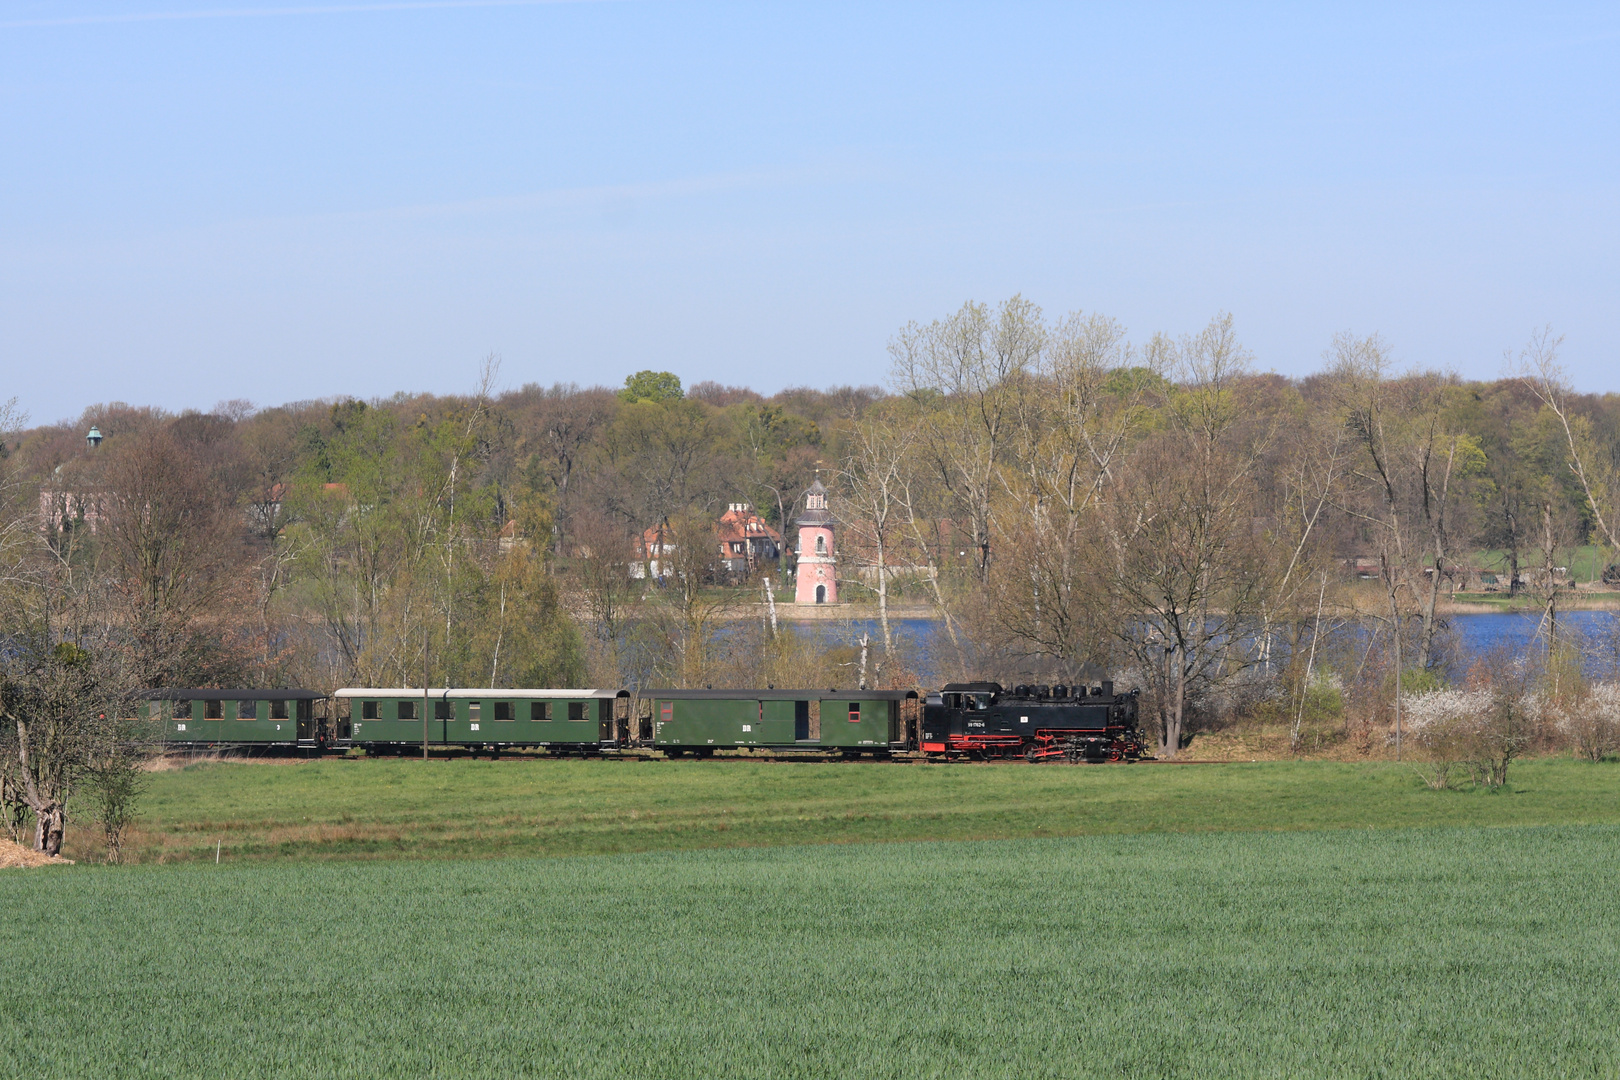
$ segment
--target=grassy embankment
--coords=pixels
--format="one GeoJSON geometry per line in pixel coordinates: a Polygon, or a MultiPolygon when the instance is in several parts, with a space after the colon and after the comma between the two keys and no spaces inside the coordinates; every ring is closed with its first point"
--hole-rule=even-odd
{"type": "MultiPolygon", "coordinates": [[[[1033,766],[759,762],[579,761],[509,758],[498,761],[381,759],[275,764],[211,763],[155,774],[129,845],[140,862],[214,860],[217,844],[223,861],[586,854],[836,842],[993,839],[1173,831],[1338,829],[1476,825],[1620,824],[1620,763],[1542,759],[1517,763],[1506,790],[1430,791],[1409,767],[1389,763],[1283,762],[1230,765],[1033,766]]],[[[98,856],[93,829],[72,829],[67,854],[85,861],[98,856]]]]}
{"type": "MultiPolygon", "coordinates": [[[[555,859],[49,869],[0,876],[0,956],[11,993],[0,997],[0,1071],[13,1076],[758,1077],[1613,1077],[1620,1066],[1619,826],[1089,837],[992,843],[827,846],[555,859]]],[[[1523,791],[1499,796],[1431,795],[1429,807],[1543,807],[1544,789],[1571,774],[1531,767],[1523,791]]],[[[1209,774],[1240,785],[1287,768],[1266,767],[1247,777],[1229,770],[1129,776],[1190,800],[1210,800],[1209,774]]],[[[1409,806],[1396,772],[1373,769],[1318,788],[1341,794],[1358,783],[1409,806]]],[[[1068,782],[1118,792],[1107,772],[1068,782]]],[[[1002,774],[960,769],[964,789],[1002,774]]]]}

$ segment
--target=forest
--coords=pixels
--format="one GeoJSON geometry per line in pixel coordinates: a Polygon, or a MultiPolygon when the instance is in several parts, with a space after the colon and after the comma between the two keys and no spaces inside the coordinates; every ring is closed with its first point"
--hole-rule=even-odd
{"type": "Polygon", "coordinates": [[[1112,318],[1081,312],[1054,318],[1017,296],[903,327],[891,338],[885,384],[761,393],[647,369],[620,386],[506,385],[498,358],[469,373],[469,392],[259,404],[228,400],[206,413],[108,402],[69,422],[32,426],[13,401],[0,434],[0,547],[9,651],[3,693],[8,725],[28,711],[161,686],[592,686],[917,685],[920,662],[893,624],[900,617],[937,619],[940,676],[1074,684],[1101,672],[1142,687],[1160,751],[1174,753],[1195,730],[1267,710],[1300,733],[1326,722],[1343,737],[1384,730],[1406,694],[1477,682],[1482,658],[1460,655],[1446,615],[1469,598],[1510,598],[1542,615],[1537,680],[1556,669],[1581,683],[1608,644],[1560,629],[1565,609],[1602,604],[1620,527],[1620,395],[1574,393],[1559,368],[1557,335],[1544,329],[1503,359],[1503,377],[1487,383],[1397,363],[1387,341],[1344,333],[1326,343],[1318,373],[1295,379],[1262,370],[1225,314],[1194,335],[1135,340],[1112,318]],[[872,631],[833,647],[791,622],[793,520],[818,476],[838,526],[841,599],[872,631]],[[712,533],[721,510],[748,502],[788,541],[783,558],[744,575],[725,571],[712,533]],[[648,528],[676,538],[663,571],[636,574],[648,528]]]}

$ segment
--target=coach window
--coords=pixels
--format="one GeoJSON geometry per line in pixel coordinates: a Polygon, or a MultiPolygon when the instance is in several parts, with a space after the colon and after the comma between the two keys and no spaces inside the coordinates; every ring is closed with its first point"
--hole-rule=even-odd
{"type": "Polygon", "coordinates": [[[379,718],[379,702],[372,700],[364,700],[361,704],[361,720],[375,720],[379,718]]]}
{"type": "Polygon", "coordinates": [[[434,719],[437,720],[445,721],[454,719],[453,712],[453,703],[448,700],[441,699],[434,702],[434,719]]]}
{"type": "Polygon", "coordinates": [[[257,719],[257,702],[250,700],[245,700],[237,702],[237,718],[240,720],[245,720],[252,721],[257,719]]]}
{"type": "Polygon", "coordinates": [[[674,705],[674,701],[664,701],[659,703],[660,711],[660,723],[667,723],[673,721],[674,705]]]}
{"type": "Polygon", "coordinates": [[[289,718],[288,713],[288,702],[285,700],[272,700],[270,703],[269,718],[273,720],[284,720],[289,718]]]}
{"type": "Polygon", "coordinates": [[[861,719],[861,707],[859,702],[851,702],[848,706],[848,720],[852,723],[859,723],[861,719]]]}
{"type": "Polygon", "coordinates": [[[175,701],[173,709],[173,719],[188,720],[192,718],[192,701],[175,701]]]}
{"type": "Polygon", "coordinates": [[[570,702],[568,708],[568,720],[576,722],[585,722],[587,719],[584,702],[570,702]]]}
{"type": "Polygon", "coordinates": [[[306,699],[297,700],[297,719],[300,721],[309,721],[313,719],[313,701],[306,699]]]}
{"type": "Polygon", "coordinates": [[[468,705],[468,720],[475,723],[480,721],[481,717],[481,701],[470,701],[468,705]]]}
{"type": "Polygon", "coordinates": [[[223,719],[223,701],[216,699],[211,699],[204,702],[204,719],[223,719]]]}
{"type": "Polygon", "coordinates": [[[418,718],[417,713],[417,703],[413,700],[402,700],[397,703],[397,710],[396,715],[398,720],[415,720],[418,718]]]}
{"type": "Polygon", "coordinates": [[[534,701],[530,703],[530,721],[535,722],[548,722],[553,719],[551,706],[550,702],[534,701]]]}
{"type": "Polygon", "coordinates": [[[500,701],[493,704],[493,720],[499,722],[509,722],[515,719],[513,711],[513,704],[509,702],[500,701]]]}

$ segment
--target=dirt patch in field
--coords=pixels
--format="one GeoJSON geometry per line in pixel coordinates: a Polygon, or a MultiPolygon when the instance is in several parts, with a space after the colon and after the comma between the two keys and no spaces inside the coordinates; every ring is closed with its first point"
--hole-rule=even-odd
{"type": "Polygon", "coordinates": [[[60,856],[51,857],[22,846],[8,839],[0,838],[0,868],[28,868],[49,865],[59,865],[72,864],[74,860],[64,858],[60,856]]]}

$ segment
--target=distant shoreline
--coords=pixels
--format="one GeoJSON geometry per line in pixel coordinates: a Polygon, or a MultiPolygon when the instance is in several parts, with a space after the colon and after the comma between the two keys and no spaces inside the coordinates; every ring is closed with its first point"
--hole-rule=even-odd
{"type": "MultiPolygon", "coordinates": [[[[849,603],[809,605],[777,602],[776,607],[777,621],[794,622],[823,622],[849,620],[876,620],[880,618],[878,606],[867,603],[849,603]]],[[[934,607],[922,605],[890,605],[888,617],[892,620],[939,620],[940,616],[934,607]]],[[[744,617],[769,619],[769,606],[763,602],[739,606],[738,613],[744,617]]]]}
{"type": "MultiPolygon", "coordinates": [[[[1487,601],[1450,601],[1437,604],[1437,613],[1447,615],[1470,614],[1521,614],[1539,615],[1542,610],[1541,602],[1533,598],[1527,602],[1518,600],[1487,601]]],[[[1561,612],[1582,611],[1620,611],[1620,597],[1611,594],[1607,596],[1584,598],[1577,596],[1560,599],[1557,610],[1561,612]]]]}
{"type": "MultiPolygon", "coordinates": [[[[878,606],[864,602],[812,605],[777,603],[777,621],[815,623],[851,620],[875,621],[880,618],[878,606]]],[[[1499,600],[1439,600],[1435,611],[1441,615],[1486,614],[1521,615],[1539,615],[1542,603],[1535,597],[1503,597],[1499,600]]],[[[1560,595],[1558,607],[1559,612],[1580,611],[1620,611],[1620,593],[1604,593],[1593,595],[1574,594],[1560,595]]],[[[896,621],[941,620],[938,611],[930,605],[890,605],[889,618],[896,621]]],[[[769,609],[765,603],[750,603],[736,608],[738,617],[769,619],[769,609]]]]}

